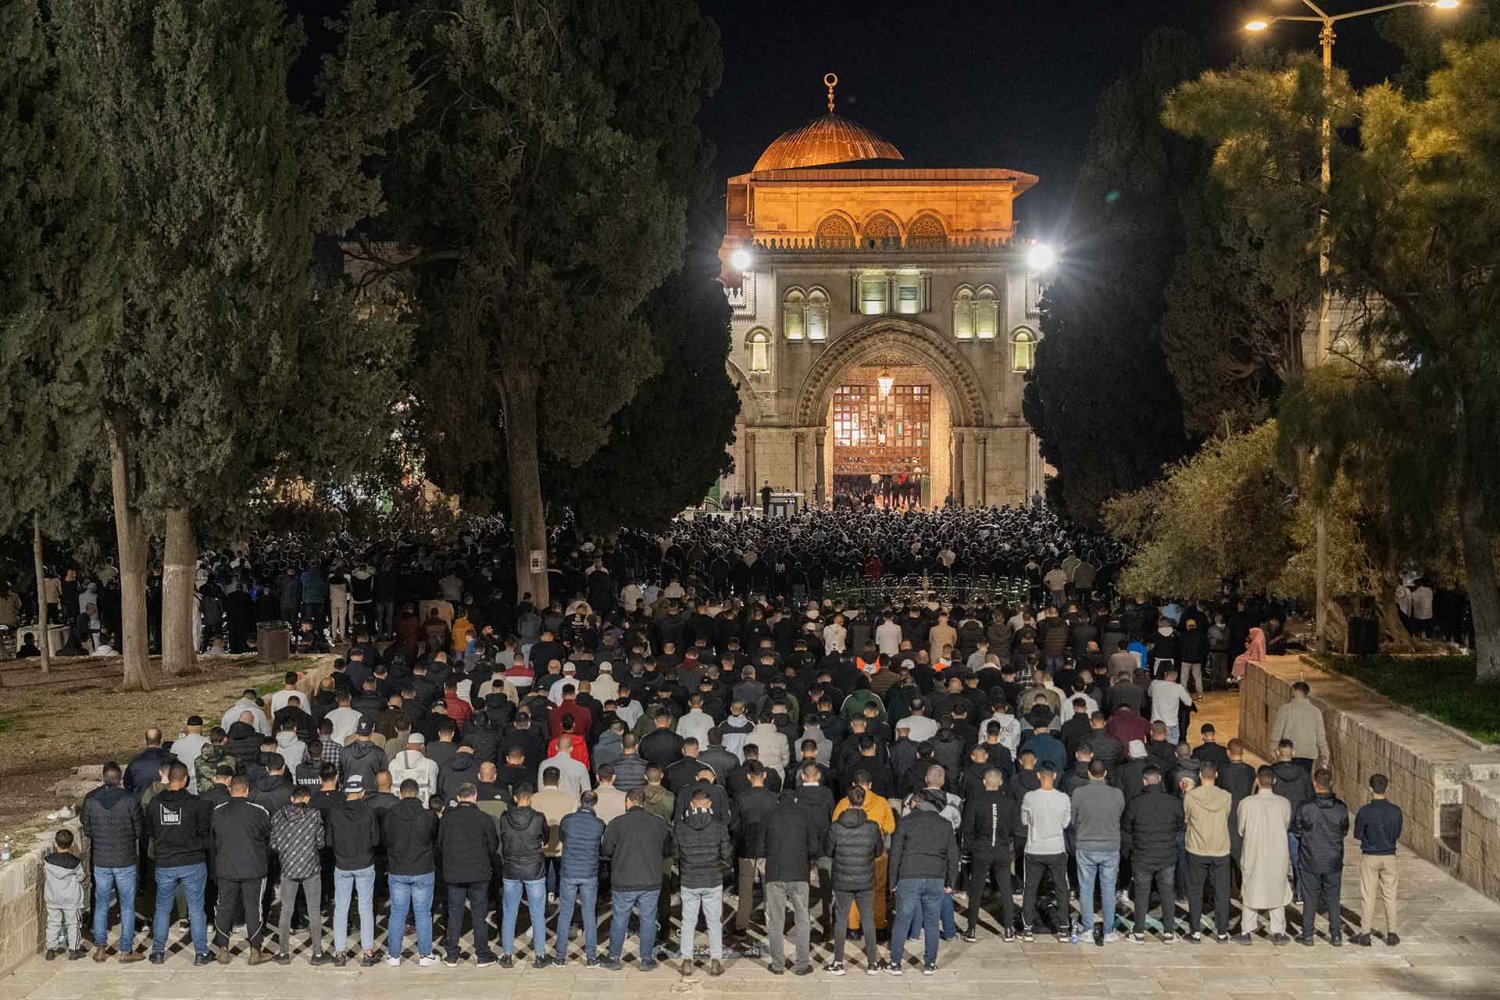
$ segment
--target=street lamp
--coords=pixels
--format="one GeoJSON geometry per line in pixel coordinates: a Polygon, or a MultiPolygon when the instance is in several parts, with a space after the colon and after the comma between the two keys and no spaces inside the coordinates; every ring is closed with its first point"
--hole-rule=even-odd
{"type": "Polygon", "coordinates": [[[1026,258],[1027,265],[1030,270],[1038,272],[1050,271],[1055,265],[1057,261],[1057,250],[1052,245],[1044,243],[1037,243],[1029,247],[1026,258]]]}
{"type": "MultiPolygon", "coordinates": [[[[1331,294],[1328,278],[1330,270],[1330,244],[1327,203],[1331,185],[1331,155],[1332,133],[1329,106],[1332,91],[1333,47],[1336,39],[1335,26],[1338,22],[1406,7],[1428,7],[1449,11],[1459,7],[1462,0],[1401,0],[1337,14],[1328,14],[1313,0],[1300,0],[1312,14],[1258,17],[1246,22],[1245,29],[1251,32],[1261,32],[1282,21],[1320,24],[1319,38],[1322,56],[1324,104],[1320,122],[1320,202],[1318,224],[1320,295],[1315,363],[1322,363],[1331,348],[1330,318],[1331,294]]],[[[1321,503],[1316,511],[1315,530],[1315,641],[1318,652],[1326,651],[1325,626],[1326,622],[1327,548],[1324,512],[1321,503]]]]}
{"type": "Polygon", "coordinates": [[[730,258],[730,264],[736,270],[742,272],[748,271],[754,263],[754,253],[747,247],[743,246],[733,251],[730,258]]]}

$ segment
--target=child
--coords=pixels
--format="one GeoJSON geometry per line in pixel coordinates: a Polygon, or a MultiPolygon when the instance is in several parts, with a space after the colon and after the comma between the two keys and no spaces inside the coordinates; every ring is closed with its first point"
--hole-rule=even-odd
{"type": "Polygon", "coordinates": [[[54,838],[55,850],[44,856],[45,887],[44,898],[47,916],[47,941],[46,960],[53,960],[66,949],[69,960],[81,959],[87,954],[80,941],[80,922],[86,896],[87,874],[82,861],[74,851],[74,836],[71,830],[64,828],[57,831],[54,838]]]}

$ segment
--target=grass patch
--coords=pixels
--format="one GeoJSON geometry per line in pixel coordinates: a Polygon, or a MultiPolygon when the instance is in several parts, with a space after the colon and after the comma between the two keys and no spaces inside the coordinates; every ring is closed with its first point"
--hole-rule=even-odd
{"type": "Polygon", "coordinates": [[[1356,679],[1395,701],[1454,727],[1485,743],[1500,743],[1500,681],[1477,682],[1475,678],[1475,656],[1388,656],[1357,657],[1342,655],[1327,655],[1319,659],[1327,667],[1356,679]]]}
{"type": "Polygon", "coordinates": [[[6,734],[16,731],[19,727],[20,723],[18,718],[14,716],[0,716],[0,735],[6,734]]]}

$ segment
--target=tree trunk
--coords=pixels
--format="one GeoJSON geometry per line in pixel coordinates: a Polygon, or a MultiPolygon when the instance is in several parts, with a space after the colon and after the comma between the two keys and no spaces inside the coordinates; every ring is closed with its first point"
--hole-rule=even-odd
{"type": "Polygon", "coordinates": [[[117,639],[124,662],[124,690],[152,690],[147,627],[148,617],[146,605],[147,541],[144,526],[131,501],[132,458],[114,430],[110,434],[111,477],[120,574],[122,634],[117,639]]]}
{"type": "Polygon", "coordinates": [[[1458,493],[1458,508],[1467,591],[1470,603],[1475,637],[1476,673],[1479,680],[1500,679],[1500,594],[1493,554],[1493,540],[1483,524],[1483,501],[1469,471],[1461,469],[1458,493]]]}
{"type": "Polygon", "coordinates": [[[34,571],[37,585],[38,621],[38,633],[37,638],[41,656],[41,669],[44,674],[50,671],[51,659],[49,635],[49,615],[45,591],[45,571],[43,553],[43,540],[38,513],[34,514],[32,548],[34,571]]]}
{"type": "Polygon", "coordinates": [[[1384,594],[1377,598],[1375,608],[1382,639],[1392,651],[1410,653],[1414,647],[1411,635],[1401,618],[1400,612],[1394,595],[1395,581],[1390,581],[1384,594]]]}
{"type": "Polygon", "coordinates": [[[511,521],[515,549],[517,594],[522,597],[529,592],[534,606],[540,610],[545,608],[550,601],[546,568],[547,539],[545,514],[540,485],[537,376],[525,363],[507,365],[501,375],[507,448],[511,521]],[[532,571],[532,555],[540,552],[540,572],[532,571]]]}
{"type": "Polygon", "coordinates": [[[183,507],[172,507],[165,512],[165,544],[162,586],[162,666],[168,674],[176,675],[191,672],[195,666],[195,648],[193,640],[193,620],[195,612],[194,591],[196,572],[196,543],[189,511],[183,507]]]}

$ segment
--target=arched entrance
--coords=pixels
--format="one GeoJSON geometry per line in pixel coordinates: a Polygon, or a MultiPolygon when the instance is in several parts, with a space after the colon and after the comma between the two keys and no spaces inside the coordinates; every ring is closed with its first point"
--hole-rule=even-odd
{"type": "MultiPolygon", "coordinates": [[[[877,503],[938,505],[948,497],[965,498],[964,429],[987,427],[985,392],[969,360],[933,330],[910,320],[882,318],[851,330],[826,348],[807,373],[797,396],[794,425],[815,429],[817,493],[826,500],[838,495],[875,496],[877,503]]],[[[968,481],[973,486],[983,481],[969,458],[968,481]]],[[[967,502],[982,502],[971,488],[967,502]]]]}

